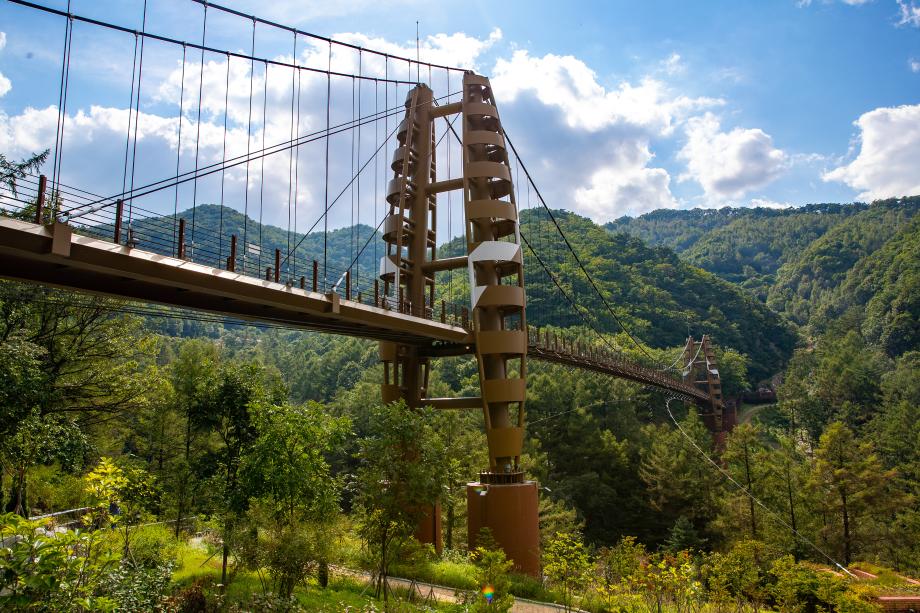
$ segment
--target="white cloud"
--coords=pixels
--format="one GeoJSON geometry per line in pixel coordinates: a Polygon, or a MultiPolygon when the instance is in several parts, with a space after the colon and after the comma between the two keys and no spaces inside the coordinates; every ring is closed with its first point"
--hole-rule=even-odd
{"type": "Polygon", "coordinates": [[[637,215],[660,208],[672,208],[676,206],[676,202],[669,189],[670,177],[667,171],[661,168],[646,167],[653,157],[647,145],[639,141],[632,141],[618,148],[606,162],[590,175],[589,186],[576,189],[574,197],[578,210],[586,214],[598,223],[605,223],[626,214],[637,215]]]}
{"type": "Polygon", "coordinates": [[[908,62],[909,67],[912,72],[916,73],[920,73],[920,60],[915,59],[911,58],[908,62]]]}
{"type": "Polygon", "coordinates": [[[0,51],[1,51],[5,48],[6,44],[6,33],[2,31],[0,31],[0,51]]]}
{"type": "Polygon", "coordinates": [[[708,196],[715,199],[740,198],[750,190],[767,184],[779,176],[788,165],[788,157],[783,151],[774,147],[771,136],[760,129],[735,128],[728,132],[721,131],[719,120],[710,112],[703,116],[691,118],[686,125],[687,142],[677,156],[687,162],[687,172],[681,175],[680,180],[693,179],[701,185],[708,196]]]}
{"type": "MultiPolygon", "coordinates": [[[[647,76],[637,82],[622,81],[612,86],[603,85],[594,71],[577,57],[549,54],[538,58],[518,49],[510,58],[497,59],[491,81],[502,108],[506,126],[524,142],[517,145],[526,159],[537,159],[544,189],[553,201],[602,223],[626,214],[638,214],[659,208],[672,208],[678,205],[670,190],[671,177],[665,169],[651,166],[653,160],[652,141],[672,135],[675,127],[699,110],[725,104],[719,99],[702,97],[692,98],[674,93],[663,80],[647,76]]],[[[681,69],[680,56],[675,53],[661,63],[658,73],[681,69]]]]}
{"type": "Polygon", "coordinates": [[[920,104],[875,109],[862,115],[854,124],[859,128],[859,153],[853,161],[823,174],[824,181],[840,181],[859,191],[859,198],[866,200],[920,194],[920,175],[917,171],[920,154],[920,104]]]}
{"type": "Polygon", "coordinates": [[[897,25],[909,25],[915,27],[920,27],[920,5],[916,4],[912,0],[909,2],[906,0],[898,0],[898,4],[900,9],[900,19],[897,25]]]}
{"type": "Polygon", "coordinates": [[[685,70],[685,67],[681,60],[681,55],[673,51],[670,56],[661,62],[661,67],[664,72],[669,75],[673,75],[681,73],[685,70]]]}
{"type": "MultiPolygon", "coordinates": [[[[424,37],[420,42],[418,53],[421,61],[462,68],[475,69],[477,60],[481,54],[501,40],[503,35],[501,29],[496,27],[490,33],[487,38],[481,39],[459,32],[451,34],[439,33],[424,37]]],[[[412,58],[416,57],[415,41],[405,44],[394,43],[385,39],[372,37],[359,33],[338,33],[332,39],[387,53],[391,55],[412,58]]],[[[383,62],[366,53],[364,58],[371,62],[370,66],[371,74],[376,68],[382,77],[383,62]]],[[[352,69],[356,74],[358,69],[356,53],[347,52],[353,59],[352,69]]],[[[320,52],[323,62],[327,60],[326,47],[324,44],[320,52]]]]}
{"type": "MultiPolygon", "coordinates": [[[[852,6],[857,6],[861,5],[866,4],[874,0],[839,0],[844,4],[852,6]]],[[[812,0],[798,0],[796,3],[799,8],[807,7],[812,4],[812,0]]],[[[823,0],[823,4],[829,4],[833,2],[833,0],[823,0]]]]}
{"type": "Polygon", "coordinates": [[[571,55],[563,56],[548,54],[542,57],[531,57],[526,50],[517,50],[510,60],[502,58],[498,60],[493,71],[493,84],[503,101],[513,101],[524,92],[534,94],[543,104],[562,110],[567,126],[584,130],[596,131],[615,125],[632,125],[654,133],[665,135],[672,131],[675,121],[694,111],[723,104],[723,100],[711,98],[693,98],[671,95],[663,82],[647,77],[637,85],[622,81],[615,89],[608,89],[598,82],[597,75],[585,63],[571,55]]]}

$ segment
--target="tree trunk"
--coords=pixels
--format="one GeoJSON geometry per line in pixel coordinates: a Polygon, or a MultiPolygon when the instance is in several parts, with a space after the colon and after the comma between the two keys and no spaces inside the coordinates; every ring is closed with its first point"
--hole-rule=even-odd
{"type": "Polygon", "coordinates": [[[749,458],[749,452],[747,444],[744,444],[744,459],[747,489],[750,494],[748,498],[749,502],[749,508],[751,523],[752,540],[757,540],[757,532],[755,510],[755,506],[752,489],[752,483],[749,458]]]}
{"type": "Polygon", "coordinates": [[[843,518],[844,540],[844,561],[847,566],[849,566],[851,559],[851,545],[850,524],[846,492],[845,490],[841,490],[841,497],[843,518]]]}
{"type": "Polygon", "coordinates": [[[796,517],[794,507],[794,496],[793,492],[790,466],[787,461],[786,468],[787,501],[788,500],[790,516],[790,525],[795,536],[793,551],[794,557],[798,560],[799,542],[797,530],[796,517]]]}
{"type": "Polygon", "coordinates": [[[225,539],[222,545],[222,562],[221,583],[225,591],[227,582],[227,567],[228,563],[229,547],[225,539]]]}
{"type": "Polygon", "coordinates": [[[328,561],[324,559],[319,561],[317,576],[317,580],[321,588],[325,588],[328,586],[329,576],[329,568],[328,561]]]}
{"type": "Polygon", "coordinates": [[[452,495],[448,497],[449,502],[446,511],[446,549],[450,550],[452,549],[453,539],[452,540],[455,518],[455,504],[453,501],[453,497],[452,495]]]}

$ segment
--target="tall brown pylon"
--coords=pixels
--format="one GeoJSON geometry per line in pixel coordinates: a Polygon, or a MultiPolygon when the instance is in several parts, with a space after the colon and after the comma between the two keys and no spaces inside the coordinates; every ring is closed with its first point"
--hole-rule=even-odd
{"type": "Polygon", "coordinates": [[[734,414],[727,415],[722,394],[720,374],[712,344],[709,336],[705,334],[699,342],[689,337],[684,350],[683,361],[685,365],[682,375],[685,382],[690,383],[707,393],[709,397],[708,403],[700,403],[701,411],[700,415],[707,427],[716,437],[717,443],[721,443],[721,437],[734,426],[734,414]]]}
{"type": "MultiPolygon", "coordinates": [[[[458,351],[476,354],[482,395],[477,398],[428,398],[429,357],[415,347],[391,342],[380,342],[380,357],[384,366],[383,401],[402,399],[411,407],[430,405],[442,408],[482,408],[488,444],[489,465],[468,488],[469,545],[474,548],[480,529],[487,527],[520,571],[539,574],[538,496],[535,482],[525,480],[520,464],[524,434],[527,338],[522,252],[510,165],[501,124],[489,79],[467,72],[463,78],[462,101],[435,107],[430,88],[420,84],[407,95],[405,117],[397,132],[399,145],[391,162],[394,175],[386,194],[390,207],[383,234],[388,249],[380,264],[384,305],[404,313],[424,317],[434,309],[434,272],[466,267],[470,279],[471,323],[475,344],[458,351]],[[435,255],[436,194],[462,189],[466,224],[467,256],[438,260],[435,255]],[[462,117],[463,176],[437,180],[433,120],[460,113],[462,117]]],[[[416,535],[440,547],[439,510],[434,506],[416,535]]]]}

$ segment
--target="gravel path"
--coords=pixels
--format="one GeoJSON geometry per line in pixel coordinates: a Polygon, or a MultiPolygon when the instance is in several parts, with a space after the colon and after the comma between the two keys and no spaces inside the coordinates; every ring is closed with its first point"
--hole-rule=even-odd
{"type": "MultiPolygon", "coordinates": [[[[460,601],[458,590],[453,588],[400,578],[390,577],[388,581],[391,587],[403,589],[414,587],[419,601],[430,597],[441,602],[456,603],[460,601]]],[[[554,604],[521,599],[516,597],[511,613],[558,613],[564,610],[562,606],[554,604]]],[[[352,577],[365,582],[371,582],[371,574],[363,571],[357,571],[341,567],[334,567],[333,570],[338,574],[352,577]]]]}

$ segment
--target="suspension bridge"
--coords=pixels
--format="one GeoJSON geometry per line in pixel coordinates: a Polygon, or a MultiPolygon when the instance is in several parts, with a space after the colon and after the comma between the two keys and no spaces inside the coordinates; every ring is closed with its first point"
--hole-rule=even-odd
{"type": "MultiPolygon", "coordinates": [[[[48,174],[20,176],[15,190],[0,191],[0,277],[194,310],[235,318],[376,340],[383,369],[382,401],[404,400],[411,407],[483,410],[490,464],[468,488],[470,546],[481,527],[488,527],[521,571],[539,573],[537,489],[521,469],[528,358],[631,380],[696,404],[713,433],[724,429],[719,371],[709,338],[690,339],[671,365],[657,364],[632,335],[571,244],[502,125],[491,80],[469,70],[421,61],[326,38],[201,0],[187,0],[201,15],[200,40],[184,40],[149,29],[147,3],[138,29],[21,0],[7,0],[19,10],[40,16],[62,30],[56,129],[48,174]],[[84,43],[100,33],[122,37],[131,56],[130,103],[124,113],[123,156],[109,166],[93,162],[100,184],[83,184],[67,149],[83,128],[68,109],[68,101],[93,102],[72,69],[84,43]],[[179,84],[166,148],[158,154],[145,145],[151,92],[149,63],[172,52],[179,84]],[[428,380],[432,359],[469,355],[478,365],[481,394],[474,397],[429,397],[428,380]],[[208,37],[218,20],[237,22],[249,30],[243,51],[213,46],[208,37]],[[649,360],[630,359],[602,330],[601,320],[611,317],[649,360]],[[574,321],[586,331],[578,340],[526,324],[528,312],[543,321],[574,321]],[[524,261],[529,275],[557,293],[528,306],[524,280],[524,261]],[[332,253],[327,237],[342,219],[350,219],[347,253],[332,253]],[[264,235],[263,214],[280,218],[288,222],[282,242],[264,235]],[[203,222],[202,201],[220,203],[218,227],[203,222]],[[599,313],[585,308],[575,287],[594,294],[606,309],[599,313]],[[273,52],[283,39],[290,53],[273,52]],[[229,209],[244,215],[231,224],[229,209]],[[169,164],[172,172],[152,175],[169,164]]],[[[434,507],[418,530],[421,539],[440,544],[439,512],[434,507]]]]}

